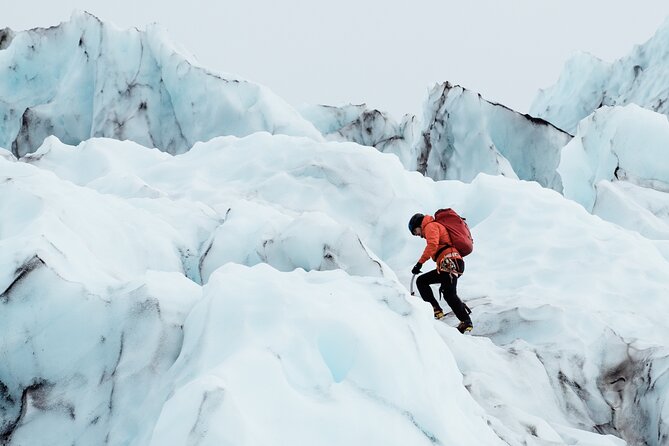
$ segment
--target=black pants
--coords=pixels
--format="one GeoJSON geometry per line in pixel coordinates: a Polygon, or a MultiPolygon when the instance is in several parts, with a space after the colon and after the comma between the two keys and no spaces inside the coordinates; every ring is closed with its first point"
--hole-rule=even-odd
{"type": "MultiPolygon", "coordinates": [[[[419,276],[416,281],[417,288],[423,300],[431,304],[435,310],[442,309],[435,298],[430,285],[438,283],[446,301],[456,316],[461,321],[471,321],[463,303],[457,295],[457,282],[458,278],[445,273],[438,273],[436,269],[419,276]]],[[[464,271],[464,262],[458,258],[458,266],[463,273],[464,271]]]]}

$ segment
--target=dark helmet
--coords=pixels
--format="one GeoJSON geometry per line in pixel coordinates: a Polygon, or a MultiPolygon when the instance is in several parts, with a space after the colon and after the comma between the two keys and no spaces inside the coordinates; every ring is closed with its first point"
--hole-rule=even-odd
{"type": "Polygon", "coordinates": [[[415,228],[420,227],[422,223],[424,216],[424,215],[420,213],[415,213],[417,214],[413,215],[409,221],[408,226],[409,230],[413,236],[415,228]]]}

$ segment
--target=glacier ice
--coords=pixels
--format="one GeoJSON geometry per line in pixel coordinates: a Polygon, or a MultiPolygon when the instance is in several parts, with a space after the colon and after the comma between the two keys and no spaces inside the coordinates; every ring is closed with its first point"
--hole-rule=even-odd
{"type": "Polygon", "coordinates": [[[620,106],[634,104],[669,116],[669,88],[666,84],[666,80],[669,75],[669,20],[667,20],[647,42],[635,46],[629,54],[611,63],[603,61],[586,53],[577,53],[567,62],[557,83],[551,87],[539,92],[531,106],[530,113],[551,122],[560,128],[573,133],[580,121],[602,106],[620,106]]]}
{"type": "Polygon", "coordinates": [[[19,160],[0,158],[0,204],[8,218],[0,226],[1,297],[12,337],[4,337],[0,349],[8,360],[0,369],[0,381],[6,386],[2,437],[9,445],[40,441],[38,425],[61,430],[63,443],[162,444],[284,441],[329,444],[360,441],[390,444],[521,444],[528,441],[573,444],[623,445],[620,435],[631,440],[666,435],[666,324],[668,263],[653,241],[592,216],[583,207],[540,185],[481,174],[470,183],[435,181],[405,169],[396,157],[354,144],[258,133],[244,138],[220,137],[177,156],[127,142],[95,138],[72,148],[50,137],[38,151],[19,160]],[[422,245],[406,231],[405,218],[418,210],[429,212],[446,204],[462,211],[472,226],[476,245],[459,291],[474,311],[475,336],[464,338],[446,323],[432,321],[430,307],[408,294],[409,270],[422,245]],[[60,362],[57,355],[65,347],[74,361],[60,362]],[[376,419],[382,429],[360,420],[376,419]]]}
{"type": "Polygon", "coordinates": [[[5,29],[1,35],[0,68],[0,146],[10,150],[19,157],[36,150],[47,136],[54,135],[66,143],[75,144],[93,137],[109,137],[121,140],[129,139],[148,147],[156,147],[171,153],[182,153],[198,141],[205,141],[220,135],[244,136],[259,130],[320,139],[320,133],[295,110],[267,88],[230,75],[211,72],[179,52],[159,26],[149,26],[146,31],[122,30],[101,22],[89,13],[75,13],[70,21],[47,29],[39,28],[16,33],[5,29]]]}
{"type": "Polygon", "coordinates": [[[175,50],[158,29],[122,31],[81,13],[65,24],[45,30],[0,32],[0,96],[16,94],[15,85],[29,85],[30,104],[8,100],[2,105],[6,118],[0,133],[8,150],[0,150],[0,432],[0,444],[135,445],[227,444],[540,445],[663,445],[669,441],[669,331],[667,324],[669,277],[666,116],[634,106],[602,108],[580,123],[576,137],[448,83],[436,85],[426,100],[424,124],[409,115],[398,124],[383,113],[361,106],[301,108],[306,119],[262,87],[204,70],[175,50]],[[458,291],[473,310],[474,336],[459,335],[453,316],[434,322],[430,306],[407,292],[411,269],[424,244],[406,231],[406,219],[415,212],[430,213],[441,207],[453,207],[468,218],[476,242],[458,291]],[[195,110],[187,103],[193,96],[203,108],[195,110]]]}
{"type": "Polygon", "coordinates": [[[562,150],[562,158],[558,170],[563,180],[565,197],[576,201],[595,214],[654,240],[669,240],[669,214],[668,210],[669,194],[669,122],[664,115],[631,104],[624,107],[603,107],[581,122],[576,137],[562,150]]]}
{"type": "Polygon", "coordinates": [[[488,102],[475,92],[446,82],[434,85],[425,101],[422,119],[406,114],[400,124],[381,111],[368,109],[364,104],[339,107],[327,106],[303,106],[299,111],[330,141],[350,141],[377,148],[380,152],[397,154],[405,168],[418,171],[436,180],[453,179],[469,182],[480,172],[538,182],[545,187],[561,191],[562,185],[557,170],[561,148],[571,139],[571,135],[542,120],[518,113],[502,105],[488,102]]]}
{"type": "Polygon", "coordinates": [[[299,108],[300,113],[316,127],[328,141],[348,141],[375,148],[384,153],[392,153],[398,156],[405,167],[410,170],[417,170],[417,157],[415,153],[415,144],[419,130],[420,123],[416,117],[408,114],[403,116],[402,121],[398,123],[386,113],[378,110],[370,110],[365,104],[351,105],[338,107],[323,105],[306,105],[299,108]]]}
{"type": "Polygon", "coordinates": [[[572,137],[546,122],[522,115],[501,105],[488,102],[475,93],[458,86],[453,86],[446,82],[433,87],[425,104],[422,135],[417,144],[418,170],[435,179],[457,179],[468,182],[473,180],[479,172],[538,182],[544,186],[558,191],[562,191],[562,184],[556,170],[559,160],[560,150],[572,137]]]}
{"type": "Polygon", "coordinates": [[[224,135],[245,136],[259,131],[337,141],[351,141],[397,155],[407,169],[418,170],[434,179],[458,179],[471,182],[477,172],[506,175],[539,183],[559,191],[562,185],[555,171],[558,150],[569,139],[568,135],[540,121],[488,102],[470,91],[444,83],[434,87],[426,101],[423,119],[408,114],[398,123],[381,111],[368,109],[364,104],[340,107],[304,106],[297,111],[264,87],[227,74],[210,72],[179,51],[159,26],[149,26],[146,31],[117,29],[86,13],[77,13],[69,21],[48,29],[39,28],[16,33],[6,28],[2,33],[4,49],[0,51],[0,73],[5,81],[0,86],[0,145],[19,157],[35,151],[48,136],[55,136],[65,143],[74,145],[93,137],[106,137],[122,140],[130,140],[174,154],[186,152],[197,142],[224,135]]]}

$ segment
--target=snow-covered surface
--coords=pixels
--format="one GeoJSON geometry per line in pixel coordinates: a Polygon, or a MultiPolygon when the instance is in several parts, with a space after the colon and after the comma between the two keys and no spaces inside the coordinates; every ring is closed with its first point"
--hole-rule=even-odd
{"type": "Polygon", "coordinates": [[[382,111],[368,109],[364,104],[339,107],[327,106],[302,106],[299,111],[330,141],[348,141],[377,148],[380,152],[396,154],[406,169],[418,171],[435,180],[449,179],[471,182],[480,172],[538,182],[542,185],[558,191],[563,190],[557,170],[561,148],[571,139],[571,135],[542,120],[518,113],[502,105],[488,102],[478,94],[446,82],[434,86],[425,101],[423,115],[420,119],[407,114],[399,124],[382,111]]]}
{"type": "Polygon", "coordinates": [[[563,150],[559,171],[563,180],[565,197],[573,199],[595,214],[654,240],[669,240],[669,121],[666,116],[633,105],[622,107],[603,107],[581,122],[576,136],[563,150]]]}
{"type": "Polygon", "coordinates": [[[401,445],[555,445],[608,446],[669,444],[669,183],[669,124],[663,115],[634,106],[602,108],[581,122],[574,138],[543,121],[524,116],[457,86],[437,85],[426,100],[424,125],[407,116],[401,124],[363,106],[303,108],[305,119],[263,87],[201,69],[169,44],[159,29],[120,31],[81,13],[57,28],[0,33],[0,110],[5,115],[0,130],[0,212],[0,444],[7,445],[401,445]],[[425,245],[405,229],[409,215],[452,206],[468,219],[476,246],[459,285],[459,294],[473,310],[473,335],[457,333],[454,316],[434,322],[430,306],[409,293],[410,270],[425,245]]]}
{"type": "Polygon", "coordinates": [[[469,182],[480,172],[505,175],[533,181],[560,191],[560,179],[555,171],[559,152],[570,136],[545,123],[484,100],[477,94],[446,83],[435,86],[427,99],[423,119],[407,114],[399,123],[381,111],[368,109],[364,104],[340,107],[304,106],[298,112],[266,88],[225,73],[214,73],[200,66],[169,40],[166,32],[155,24],[144,31],[118,29],[86,13],[76,13],[69,21],[48,29],[39,28],[16,33],[8,29],[0,31],[0,131],[0,145],[19,157],[36,150],[48,136],[53,135],[72,146],[95,136],[134,141],[173,154],[184,153],[196,143],[223,135],[245,136],[259,131],[296,136],[305,136],[315,140],[348,141],[377,148],[380,152],[396,154],[407,169],[418,170],[434,179],[457,179],[469,182]]]}
{"type": "Polygon", "coordinates": [[[559,161],[560,149],[571,139],[570,135],[545,122],[523,115],[498,104],[490,103],[477,94],[458,86],[451,86],[448,82],[434,86],[425,103],[422,124],[422,135],[417,141],[418,170],[435,180],[456,179],[468,182],[474,179],[480,172],[539,182],[544,186],[561,192],[562,186],[556,170],[559,161]]]}
{"type": "Polygon", "coordinates": [[[75,144],[93,137],[108,137],[122,140],[127,139],[172,153],[182,153],[198,141],[205,141],[220,135],[244,136],[257,131],[320,138],[320,134],[290,106],[265,87],[222,73],[214,73],[200,66],[173,44],[159,26],[151,25],[146,31],[118,29],[86,13],[76,13],[70,21],[47,29],[40,28],[16,33],[7,29],[0,31],[0,146],[11,150],[18,156],[34,151],[48,135],[55,135],[65,142],[75,144]]]}
{"type": "Polygon", "coordinates": [[[530,114],[546,119],[560,128],[573,133],[580,121],[601,106],[609,106],[635,104],[669,116],[669,86],[666,81],[669,76],[669,20],[667,20],[647,42],[637,46],[627,55],[611,63],[603,61],[592,55],[585,53],[577,53],[567,62],[557,83],[551,87],[539,92],[530,109],[530,114]]]}
{"type": "Polygon", "coordinates": [[[669,101],[669,87],[665,84],[669,73],[669,20],[646,43],[637,46],[626,56],[609,64],[587,53],[578,53],[567,62],[558,82],[553,86],[538,93],[530,112],[576,134],[575,138],[562,150],[559,171],[563,183],[565,196],[578,202],[594,214],[654,240],[669,241],[669,101]]]}
{"type": "Polygon", "coordinates": [[[377,148],[381,152],[394,154],[398,156],[405,167],[410,170],[417,170],[417,156],[415,152],[415,145],[419,131],[419,121],[414,115],[404,115],[400,124],[387,114],[378,110],[371,110],[364,104],[360,105],[348,105],[339,107],[323,105],[306,105],[299,108],[300,113],[316,127],[327,140],[334,141],[348,141],[377,148]]]}
{"type": "Polygon", "coordinates": [[[176,157],[132,143],[97,138],[72,148],[50,137],[37,152],[19,160],[0,157],[0,204],[4,217],[0,224],[0,315],[6,335],[0,338],[1,438],[8,444],[49,444],[302,444],[623,445],[622,434],[631,444],[667,442],[669,414],[669,329],[666,324],[669,262],[658,243],[591,215],[579,205],[537,184],[481,174],[471,182],[435,181],[404,169],[396,157],[351,143],[319,142],[310,139],[260,133],[243,138],[219,137],[176,157]],[[409,271],[424,245],[405,230],[408,215],[452,205],[467,217],[477,241],[459,292],[473,310],[474,336],[461,336],[453,327],[455,320],[433,321],[430,307],[408,293],[409,271]]]}

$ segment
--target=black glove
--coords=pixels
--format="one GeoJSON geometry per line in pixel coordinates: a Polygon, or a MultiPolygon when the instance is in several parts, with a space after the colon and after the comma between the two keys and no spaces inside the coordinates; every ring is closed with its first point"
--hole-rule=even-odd
{"type": "Polygon", "coordinates": [[[413,268],[411,272],[415,275],[420,273],[421,271],[422,265],[419,261],[413,268]]]}

